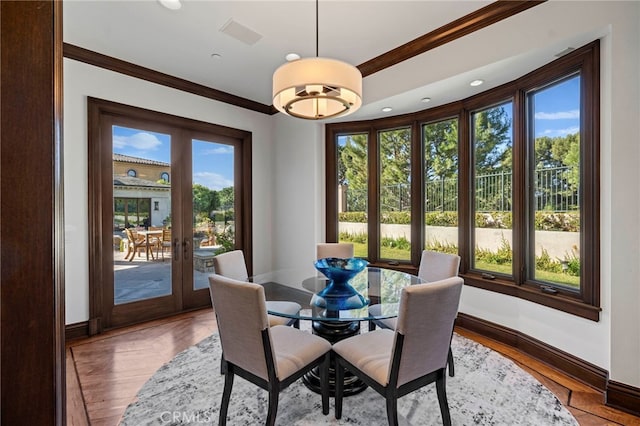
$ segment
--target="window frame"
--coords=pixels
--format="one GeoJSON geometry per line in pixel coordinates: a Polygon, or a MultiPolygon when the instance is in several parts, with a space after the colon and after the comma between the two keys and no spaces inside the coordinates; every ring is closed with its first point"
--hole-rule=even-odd
{"type": "Polygon", "coordinates": [[[461,261],[460,273],[467,285],[516,297],[594,321],[599,321],[600,313],[600,62],[599,41],[595,40],[511,82],[471,97],[442,106],[405,115],[366,121],[325,124],[326,150],[326,241],[333,242],[338,241],[337,176],[338,158],[337,137],[357,133],[368,133],[369,179],[368,214],[368,260],[373,265],[403,270],[416,274],[424,241],[424,200],[422,125],[457,117],[458,121],[459,196],[458,215],[458,244],[461,261]],[[526,188],[528,178],[527,109],[527,94],[577,73],[581,76],[580,125],[581,159],[580,210],[581,214],[580,233],[581,286],[579,292],[553,287],[558,292],[551,294],[542,290],[546,283],[527,278],[526,269],[530,238],[527,219],[528,195],[526,188]],[[473,112],[507,101],[513,102],[513,186],[512,191],[513,277],[484,278],[481,271],[470,269],[470,260],[473,255],[472,174],[471,170],[473,153],[470,118],[473,112]],[[412,219],[411,224],[412,248],[410,262],[382,260],[376,255],[380,240],[378,159],[379,155],[378,131],[407,126],[412,128],[411,154],[412,162],[421,166],[411,168],[412,219]]]}

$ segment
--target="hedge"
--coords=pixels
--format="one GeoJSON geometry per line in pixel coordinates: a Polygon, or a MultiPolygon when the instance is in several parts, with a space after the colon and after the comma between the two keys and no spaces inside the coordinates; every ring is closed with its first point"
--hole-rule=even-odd
{"type": "MultiPolygon", "coordinates": [[[[580,232],[580,216],[579,212],[557,212],[537,211],[535,214],[535,229],[549,231],[580,232]]],[[[488,228],[511,229],[512,225],[512,216],[511,212],[484,212],[475,214],[475,226],[478,228],[488,228]]],[[[429,226],[438,226],[453,227],[458,226],[458,216],[457,212],[448,211],[446,212],[429,212],[425,214],[425,223],[429,226]]],[[[402,212],[386,212],[381,215],[381,223],[386,224],[411,224],[411,216],[410,212],[404,211],[402,212]]],[[[367,212],[341,212],[339,215],[339,221],[344,222],[367,223],[367,212]]]]}

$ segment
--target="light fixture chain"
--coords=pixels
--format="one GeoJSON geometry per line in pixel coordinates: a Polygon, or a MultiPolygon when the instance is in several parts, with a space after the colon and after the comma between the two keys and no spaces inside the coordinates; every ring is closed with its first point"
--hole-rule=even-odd
{"type": "Polygon", "coordinates": [[[319,13],[319,8],[318,6],[319,0],[316,0],[316,57],[320,56],[319,55],[319,17],[318,19],[319,13]]]}

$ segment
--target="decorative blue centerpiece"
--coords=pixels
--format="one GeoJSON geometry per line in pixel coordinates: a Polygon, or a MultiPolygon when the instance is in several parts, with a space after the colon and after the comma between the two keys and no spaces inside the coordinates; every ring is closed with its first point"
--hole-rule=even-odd
{"type": "Polygon", "coordinates": [[[369,264],[366,260],[355,258],[323,258],[318,260],[314,264],[315,268],[329,279],[328,285],[314,296],[312,303],[316,306],[325,308],[329,311],[356,309],[362,308],[368,305],[369,301],[364,297],[354,288],[348,282],[365,268],[369,264]]]}

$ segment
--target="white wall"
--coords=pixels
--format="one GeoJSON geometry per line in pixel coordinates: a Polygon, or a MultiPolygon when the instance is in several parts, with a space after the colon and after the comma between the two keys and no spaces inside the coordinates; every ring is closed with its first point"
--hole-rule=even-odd
{"type": "MultiPolygon", "coordinates": [[[[611,379],[637,387],[640,383],[640,198],[638,186],[640,179],[640,131],[639,127],[640,107],[639,84],[640,2],[566,2],[554,1],[529,10],[526,16],[531,20],[526,27],[528,36],[540,42],[559,32],[578,34],[587,33],[601,37],[602,80],[601,131],[601,318],[599,322],[587,320],[523,300],[470,287],[464,288],[460,311],[514,329],[608,370],[611,379]]],[[[323,187],[324,175],[318,175],[324,136],[310,124],[279,117],[276,122],[275,138],[276,158],[276,188],[291,185],[291,191],[276,190],[274,229],[275,266],[285,266],[292,262],[304,262],[313,257],[315,243],[324,240],[324,229],[316,222],[324,213],[323,187]]],[[[519,34],[511,18],[506,26],[514,35],[519,34]]],[[[424,71],[418,69],[407,79],[416,77],[424,71]]]]}
{"type": "Polygon", "coordinates": [[[258,272],[270,270],[272,262],[272,215],[272,161],[272,117],[116,73],[71,60],[64,59],[64,170],[65,214],[66,286],[66,324],[89,320],[88,265],[88,255],[87,118],[87,96],[94,97],[244,130],[252,132],[253,165],[253,204],[254,212],[253,223],[254,270],[258,272]]]}

